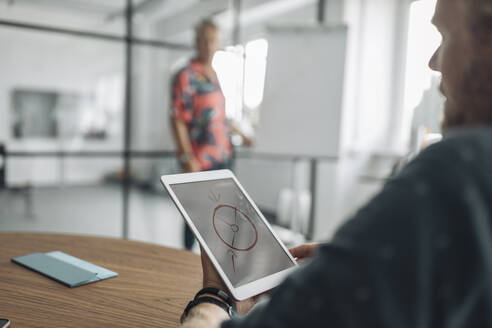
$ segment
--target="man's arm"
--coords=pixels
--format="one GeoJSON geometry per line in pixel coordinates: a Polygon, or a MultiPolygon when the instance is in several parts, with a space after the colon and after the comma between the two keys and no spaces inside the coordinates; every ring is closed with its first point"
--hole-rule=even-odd
{"type": "Polygon", "coordinates": [[[171,117],[174,136],[175,141],[178,148],[178,153],[184,158],[180,158],[184,166],[186,172],[197,172],[201,170],[201,166],[196,158],[193,153],[191,142],[189,138],[189,133],[187,125],[181,119],[171,117]]]}

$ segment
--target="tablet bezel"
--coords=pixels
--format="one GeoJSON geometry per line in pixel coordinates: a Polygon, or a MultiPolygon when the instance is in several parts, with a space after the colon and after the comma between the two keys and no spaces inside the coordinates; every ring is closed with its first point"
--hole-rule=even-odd
{"type": "Polygon", "coordinates": [[[191,173],[168,175],[161,176],[161,181],[173,201],[185,220],[186,223],[190,228],[209,257],[214,266],[235,299],[241,301],[257,295],[276,287],[291,271],[295,269],[298,265],[288,250],[278,237],[259,209],[231,171],[229,170],[218,170],[214,171],[207,171],[191,173]],[[269,230],[277,242],[292,262],[293,266],[284,270],[272,274],[238,287],[234,287],[223,270],[220,265],[184,208],[176,195],[173,191],[171,185],[178,184],[225,179],[232,178],[235,183],[245,196],[260,218],[269,230]]]}

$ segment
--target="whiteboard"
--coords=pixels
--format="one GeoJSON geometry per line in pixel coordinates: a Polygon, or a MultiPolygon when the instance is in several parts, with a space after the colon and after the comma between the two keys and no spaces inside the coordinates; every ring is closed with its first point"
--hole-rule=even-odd
{"type": "Polygon", "coordinates": [[[338,156],[340,145],[342,106],[346,50],[347,26],[332,27],[324,26],[305,26],[303,27],[268,27],[267,34],[269,48],[264,100],[260,112],[255,151],[261,153],[317,157],[338,156]]]}

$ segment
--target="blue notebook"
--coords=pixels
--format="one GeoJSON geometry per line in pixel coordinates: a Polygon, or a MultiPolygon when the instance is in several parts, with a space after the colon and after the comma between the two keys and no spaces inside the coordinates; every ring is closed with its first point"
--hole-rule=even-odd
{"type": "Polygon", "coordinates": [[[75,287],[98,281],[117,276],[117,273],[93,264],[59,251],[45,253],[35,253],[11,259],[13,262],[21,265],[42,274],[66,285],[70,287],[75,287]]]}

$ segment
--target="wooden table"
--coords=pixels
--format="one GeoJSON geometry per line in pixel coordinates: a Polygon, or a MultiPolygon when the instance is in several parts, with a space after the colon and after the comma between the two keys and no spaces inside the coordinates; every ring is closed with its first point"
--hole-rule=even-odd
{"type": "Polygon", "coordinates": [[[0,318],[4,317],[12,320],[12,327],[177,327],[183,308],[201,286],[202,275],[199,256],[192,253],[150,244],[117,239],[53,234],[23,233],[0,233],[0,318]],[[82,259],[118,272],[118,277],[75,288],[68,287],[11,262],[11,258],[35,252],[46,252],[59,250],[82,259]]]}

